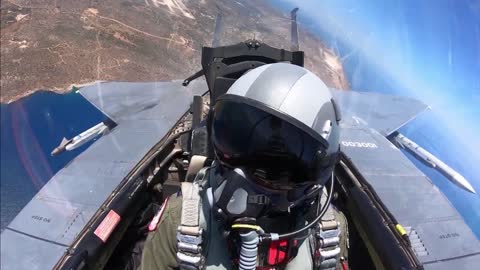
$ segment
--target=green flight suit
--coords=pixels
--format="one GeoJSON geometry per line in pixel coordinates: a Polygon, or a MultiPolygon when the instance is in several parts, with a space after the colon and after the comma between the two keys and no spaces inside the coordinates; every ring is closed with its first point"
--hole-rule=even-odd
{"type": "MultiPolygon", "coordinates": [[[[180,224],[182,209],[182,196],[174,194],[170,196],[164,212],[159,221],[157,229],[149,234],[146,240],[142,256],[140,270],[153,270],[178,269],[178,265],[176,257],[177,249],[177,229],[180,224]]],[[[205,226],[205,232],[207,248],[205,265],[207,270],[214,269],[232,269],[232,265],[225,240],[221,237],[220,224],[215,219],[210,217],[210,209],[206,198],[203,198],[200,216],[208,226],[205,226]]],[[[287,265],[286,270],[297,269],[313,269],[313,265],[310,247],[307,239],[300,244],[298,255],[287,265]]],[[[340,212],[336,210],[331,212],[340,223],[341,232],[347,232],[345,216],[340,212]]],[[[340,245],[342,249],[341,256],[346,256],[346,233],[342,233],[343,236],[340,245]]],[[[209,177],[209,186],[216,185],[216,181],[212,181],[213,177],[209,177]]],[[[342,269],[339,263],[335,269],[342,269]]]]}
{"type": "Polygon", "coordinates": [[[177,228],[180,224],[182,204],[182,197],[175,194],[170,196],[170,197],[165,210],[158,224],[157,230],[149,234],[146,240],[142,256],[142,260],[140,270],[175,269],[179,267],[176,260],[177,244],[176,236],[177,228]]]}

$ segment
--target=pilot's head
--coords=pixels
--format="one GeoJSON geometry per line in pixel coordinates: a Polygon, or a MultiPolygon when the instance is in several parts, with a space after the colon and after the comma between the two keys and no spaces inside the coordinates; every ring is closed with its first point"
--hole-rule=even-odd
{"type": "Polygon", "coordinates": [[[257,218],[274,213],[290,211],[317,197],[326,181],[331,177],[339,149],[339,113],[330,91],[320,78],[304,68],[291,64],[277,63],[261,66],[248,72],[237,80],[223,96],[219,97],[214,106],[211,121],[211,136],[216,158],[227,173],[225,180],[215,194],[216,204],[231,220],[244,217],[257,218]]]}

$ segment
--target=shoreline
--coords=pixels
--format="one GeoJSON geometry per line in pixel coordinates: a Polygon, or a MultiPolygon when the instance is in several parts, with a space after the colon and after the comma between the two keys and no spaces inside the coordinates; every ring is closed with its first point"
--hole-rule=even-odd
{"type": "MultiPolygon", "coordinates": [[[[162,80],[183,79],[198,71],[201,59],[200,48],[210,43],[217,13],[211,6],[192,2],[189,8],[197,18],[193,25],[188,14],[160,6],[156,7],[127,0],[124,4],[114,1],[82,3],[75,7],[68,5],[69,1],[59,3],[60,8],[47,5],[45,9],[21,10],[13,4],[8,4],[4,7],[9,16],[19,15],[18,20],[8,21],[7,27],[2,28],[2,62],[0,103],[9,104],[29,96],[39,90],[44,90],[62,94],[69,91],[73,85],[79,87],[93,83],[97,80],[143,82],[162,80]],[[130,8],[125,8],[125,3],[130,3],[130,8]]],[[[244,5],[223,0],[217,3],[229,18],[222,26],[221,37],[223,45],[244,41],[256,35],[260,41],[274,47],[288,47],[286,40],[290,35],[290,13],[265,1],[246,0],[244,5]],[[258,17],[251,14],[263,14],[258,17]]],[[[300,24],[299,29],[300,48],[310,57],[305,57],[305,67],[321,78],[330,87],[341,89],[348,89],[349,85],[339,59],[322,41],[319,36],[300,24]]]]}
{"type": "Polygon", "coordinates": [[[12,96],[14,97],[9,97],[7,101],[4,100],[2,96],[0,103],[1,104],[8,105],[14,103],[30,96],[34,94],[39,91],[43,91],[56,93],[59,94],[63,94],[67,93],[72,90],[73,87],[81,88],[83,87],[92,85],[101,82],[105,82],[101,80],[97,80],[95,81],[90,81],[76,84],[76,83],[69,84],[68,86],[64,87],[54,87],[50,89],[40,88],[33,90],[29,90],[18,95],[12,96]]]}

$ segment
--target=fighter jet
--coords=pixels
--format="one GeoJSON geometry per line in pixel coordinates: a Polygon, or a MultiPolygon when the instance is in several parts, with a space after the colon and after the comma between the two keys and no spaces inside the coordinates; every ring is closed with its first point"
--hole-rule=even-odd
{"type": "MultiPolygon", "coordinates": [[[[191,181],[197,158],[212,159],[205,122],[206,116],[218,97],[225,93],[235,80],[250,69],[269,63],[288,62],[300,66],[304,64],[304,53],[298,50],[298,32],[296,28],[296,9],[292,14],[292,50],[277,49],[254,39],[227,46],[218,46],[221,16],[217,17],[213,47],[202,48],[201,70],[185,80],[139,83],[101,82],[79,89],[80,94],[106,115],[115,124],[101,123],[70,140],[65,139],[51,154],[60,154],[93,139],[98,140],[52,177],[6,228],[1,235],[1,269],[118,269],[124,254],[132,247],[132,239],[138,239],[153,216],[153,210],[182,181],[191,181]]],[[[480,243],[458,212],[427,176],[409,160],[403,148],[442,173],[466,192],[476,193],[467,180],[439,159],[400,133],[399,129],[428,109],[427,105],[414,99],[381,94],[331,89],[341,113],[341,159],[335,170],[335,184],[337,200],[341,202],[348,219],[350,251],[355,254],[350,263],[352,269],[367,269],[369,264],[379,269],[474,269],[480,265],[480,243]]]]}

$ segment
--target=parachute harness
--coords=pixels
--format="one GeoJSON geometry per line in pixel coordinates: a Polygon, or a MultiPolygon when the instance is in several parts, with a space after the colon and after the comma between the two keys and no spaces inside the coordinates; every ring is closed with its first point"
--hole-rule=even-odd
{"type": "MultiPolygon", "coordinates": [[[[339,242],[340,229],[337,221],[327,221],[321,220],[329,208],[333,192],[334,177],[332,173],[332,183],[325,202],[322,206],[317,217],[307,225],[296,231],[289,233],[280,235],[276,233],[266,233],[259,225],[244,223],[234,223],[231,227],[232,230],[238,230],[240,241],[239,270],[255,270],[257,266],[259,242],[268,241],[272,243],[271,248],[283,246],[285,240],[296,236],[313,227],[315,228],[315,233],[309,237],[311,249],[313,253],[314,264],[320,269],[326,269],[336,265],[340,251],[339,242]]],[[[197,175],[193,183],[185,182],[182,183],[182,192],[183,196],[181,224],[177,230],[177,261],[180,269],[191,270],[204,269],[205,265],[205,259],[202,248],[204,241],[203,231],[199,220],[202,184],[207,172],[208,168],[203,168],[197,175]]],[[[283,262],[286,258],[281,255],[276,258],[269,258],[269,264],[277,264],[273,262],[279,260],[283,262]]],[[[297,248],[297,241],[294,240],[294,248],[297,248]]]]}
{"type": "Polygon", "coordinates": [[[177,229],[177,261],[180,269],[191,270],[203,269],[205,261],[202,251],[204,239],[199,217],[201,204],[200,192],[202,188],[201,185],[207,174],[208,168],[203,168],[198,173],[193,183],[189,182],[183,182],[181,187],[183,199],[182,204],[181,222],[177,229]]]}

